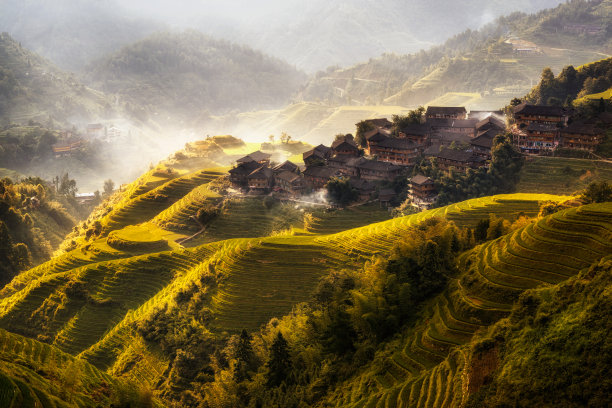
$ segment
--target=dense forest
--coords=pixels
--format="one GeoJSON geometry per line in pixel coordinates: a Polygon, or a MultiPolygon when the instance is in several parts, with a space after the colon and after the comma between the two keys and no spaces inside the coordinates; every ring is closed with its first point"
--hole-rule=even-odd
{"type": "Polygon", "coordinates": [[[58,186],[51,186],[42,179],[34,177],[28,177],[19,182],[15,182],[7,178],[0,180],[0,285],[4,285],[20,272],[50,259],[54,251],[76,224],[78,219],[84,217],[91,208],[83,208],[75,201],[74,196],[77,189],[75,180],[70,179],[69,174],[64,174],[58,181],[58,186]]]}
{"type": "MultiPolygon", "coordinates": [[[[542,104],[571,107],[574,101],[589,95],[601,93],[612,88],[612,59],[609,58],[579,67],[577,69],[572,66],[565,67],[556,77],[550,68],[545,68],[542,73],[541,82],[524,98],[528,103],[542,104]]],[[[578,105],[582,101],[577,101],[578,105]]]]}
{"type": "Polygon", "coordinates": [[[197,117],[209,112],[215,113],[256,108],[261,109],[280,106],[288,102],[291,95],[305,81],[305,75],[285,63],[244,46],[240,46],[223,40],[217,40],[195,31],[186,31],[182,33],[159,33],[124,48],[115,54],[90,64],[87,75],[90,84],[110,94],[115,94],[126,103],[127,112],[168,113],[172,120],[197,117]]]}

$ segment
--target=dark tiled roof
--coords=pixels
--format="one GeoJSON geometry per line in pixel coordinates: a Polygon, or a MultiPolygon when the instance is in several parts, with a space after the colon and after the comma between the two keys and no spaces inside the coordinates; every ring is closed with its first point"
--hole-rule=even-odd
{"type": "Polygon", "coordinates": [[[489,149],[491,149],[493,144],[494,136],[490,136],[490,134],[486,133],[483,134],[471,140],[470,143],[471,145],[489,149]]]}
{"type": "Polygon", "coordinates": [[[466,107],[445,107],[429,106],[427,109],[426,114],[427,116],[432,115],[450,115],[461,114],[465,115],[467,112],[465,108],[466,107]]]}
{"type": "Polygon", "coordinates": [[[415,176],[410,179],[411,184],[416,185],[422,185],[428,183],[433,183],[433,180],[428,177],[419,174],[415,176]]]}
{"type": "Polygon", "coordinates": [[[332,147],[333,150],[342,150],[346,149],[358,151],[358,148],[355,143],[351,140],[347,139],[342,139],[342,138],[333,142],[332,147]]]}
{"type": "Polygon", "coordinates": [[[388,201],[392,199],[392,198],[396,196],[396,194],[395,190],[391,189],[381,189],[379,192],[379,200],[384,201],[388,201]]]}
{"type": "Polygon", "coordinates": [[[482,160],[474,156],[472,152],[443,148],[437,155],[438,158],[444,159],[452,161],[461,162],[467,163],[476,161],[480,161],[482,160]]]}
{"type": "Polygon", "coordinates": [[[300,168],[295,164],[289,161],[285,161],[284,163],[279,164],[274,167],[273,168],[274,171],[287,171],[294,172],[300,168]]]}
{"type": "Polygon", "coordinates": [[[357,168],[378,171],[396,171],[402,169],[402,167],[385,162],[374,160],[364,160],[357,164],[357,168]]]}
{"type": "Polygon", "coordinates": [[[514,113],[517,114],[529,115],[544,116],[557,116],[559,117],[567,115],[567,111],[564,108],[555,106],[536,105],[526,104],[528,103],[523,103],[514,107],[514,113]]]}
{"type": "Polygon", "coordinates": [[[458,142],[463,142],[468,143],[471,139],[471,135],[464,133],[451,132],[439,131],[434,133],[433,133],[430,139],[433,141],[438,140],[440,144],[449,144],[453,142],[453,141],[458,142]]]}
{"type": "Polygon", "coordinates": [[[332,177],[336,174],[337,170],[326,166],[310,166],[302,173],[306,176],[320,178],[328,178],[332,177]]]}
{"type": "Polygon", "coordinates": [[[269,168],[263,166],[249,174],[248,177],[250,179],[261,179],[263,178],[268,179],[272,177],[273,177],[273,171],[269,168]]]}
{"type": "Polygon", "coordinates": [[[478,132],[476,137],[479,137],[485,135],[490,137],[493,138],[499,134],[504,132],[502,131],[504,130],[494,129],[486,129],[488,130],[480,131],[478,132]]]}
{"type": "Polygon", "coordinates": [[[388,137],[390,132],[386,132],[380,129],[375,129],[365,133],[365,138],[367,141],[371,141],[373,142],[382,140],[388,137]]]}
{"type": "Polygon", "coordinates": [[[598,135],[603,133],[603,129],[599,128],[594,124],[589,124],[577,122],[574,122],[567,127],[561,130],[562,133],[577,134],[594,135],[598,135]]]}
{"type": "Polygon", "coordinates": [[[403,139],[390,137],[385,139],[378,143],[378,146],[395,149],[410,150],[414,149],[418,146],[412,141],[407,139],[403,139]]]}
{"type": "Polygon", "coordinates": [[[489,116],[476,124],[476,129],[480,129],[486,126],[492,126],[496,127],[500,129],[504,129],[506,124],[499,119],[495,117],[491,116],[489,116]]]}
{"type": "Polygon", "coordinates": [[[390,121],[386,118],[379,118],[375,119],[369,119],[364,121],[377,127],[382,128],[388,128],[392,126],[393,125],[391,121],[390,121]]]}
{"type": "Polygon", "coordinates": [[[289,171],[283,171],[277,175],[276,174],[276,178],[286,181],[290,183],[291,183],[301,178],[301,176],[293,172],[289,171]]]}
{"type": "Polygon", "coordinates": [[[312,149],[314,150],[321,153],[325,155],[329,154],[331,152],[331,148],[322,144],[321,144],[312,149]]]}
{"type": "Polygon", "coordinates": [[[260,164],[254,161],[247,161],[249,162],[244,162],[240,164],[234,168],[230,170],[229,171],[230,174],[237,175],[246,175],[250,174],[256,169],[260,168],[261,166],[260,164]]]}
{"type": "Polygon", "coordinates": [[[422,124],[408,124],[405,126],[400,130],[401,132],[406,134],[407,135],[411,135],[424,136],[428,134],[430,130],[430,126],[428,124],[424,123],[422,124]]]}

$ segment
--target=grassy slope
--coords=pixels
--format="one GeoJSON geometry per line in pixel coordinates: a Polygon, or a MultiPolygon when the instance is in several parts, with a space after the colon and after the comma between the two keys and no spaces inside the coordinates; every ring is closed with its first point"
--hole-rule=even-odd
{"type": "Polygon", "coordinates": [[[557,213],[500,238],[486,243],[463,255],[462,263],[464,272],[450,283],[448,289],[427,304],[418,323],[377,357],[378,363],[368,367],[348,384],[343,384],[330,398],[329,405],[340,407],[354,406],[383,407],[459,407],[466,401],[469,385],[466,375],[473,381],[474,369],[465,370],[470,363],[469,348],[459,347],[468,343],[477,331],[509,315],[513,305],[523,291],[542,285],[560,283],[608,255],[612,252],[612,202],[580,207],[557,213]]]}
{"type": "Polygon", "coordinates": [[[211,296],[207,304],[212,316],[206,327],[215,333],[234,332],[243,328],[255,329],[270,318],[288,313],[294,305],[308,299],[320,276],[335,268],[359,264],[375,255],[389,251],[398,232],[430,216],[446,216],[463,225],[471,225],[493,213],[513,219],[521,212],[536,215],[539,202],[545,200],[563,200],[568,197],[523,194],[482,198],[415,215],[377,223],[333,234],[345,225],[356,226],[370,223],[384,216],[382,212],[353,209],[341,213],[317,214],[309,232],[304,230],[300,212],[292,208],[278,207],[272,211],[265,209],[260,199],[231,200],[227,204],[237,213],[220,216],[203,235],[202,244],[182,249],[175,241],[184,234],[164,231],[150,221],[174,219],[169,213],[183,214],[175,219],[183,219],[191,211],[184,197],[202,198],[197,194],[217,173],[210,171],[182,174],[158,170],[150,172],[124,190],[122,198],[102,220],[103,235],[95,241],[82,242],[78,248],[19,276],[0,292],[0,326],[51,343],[61,350],[82,357],[111,373],[125,373],[142,383],[153,383],[159,379],[169,363],[154,350],[150,350],[134,330],[134,324],[165,304],[172,309],[176,294],[211,274],[223,277],[218,288],[211,288],[211,296]],[[288,225],[294,228],[268,237],[244,238],[247,228],[263,235],[279,230],[274,225],[288,225]],[[171,197],[170,202],[150,200],[155,191],[171,197]],[[261,213],[253,217],[255,208],[261,213]]]}
{"type": "Polygon", "coordinates": [[[31,407],[53,408],[74,407],[108,406],[112,401],[118,389],[128,386],[124,381],[119,381],[101,371],[82,359],[78,359],[47,344],[11,333],[0,329],[0,406],[8,408],[31,407]]]}
{"type": "Polygon", "coordinates": [[[579,159],[560,158],[550,157],[530,157],[526,162],[521,171],[520,180],[517,186],[517,191],[526,193],[539,192],[545,192],[553,194],[570,194],[583,189],[590,183],[596,181],[608,181],[612,180],[612,164],[608,162],[579,159]]]}

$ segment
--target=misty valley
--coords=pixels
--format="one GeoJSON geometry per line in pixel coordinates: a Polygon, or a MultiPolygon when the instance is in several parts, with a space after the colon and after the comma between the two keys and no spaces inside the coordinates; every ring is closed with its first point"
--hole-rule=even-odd
{"type": "Polygon", "coordinates": [[[246,1],[0,0],[0,407],[192,407],[196,408],[333,407],[373,408],[452,407],[607,407],[611,405],[612,311],[612,4],[609,0],[427,1],[412,0],[246,1]]]}

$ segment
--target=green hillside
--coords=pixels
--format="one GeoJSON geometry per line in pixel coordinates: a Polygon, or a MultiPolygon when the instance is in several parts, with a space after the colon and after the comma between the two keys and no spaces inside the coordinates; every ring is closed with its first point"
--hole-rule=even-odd
{"type": "MultiPolygon", "coordinates": [[[[332,401],[334,406],[360,406],[364,403],[423,400],[423,405],[442,406],[443,396],[428,400],[423,391],[446,393],[449,403],[462,380],[461,368],[468,357],[453,348],[468,344],[475,332],[507,316],[523,291],[544,284],[558,284],[611,251],[609,204],[578,207],[530,223],[525,217],[537,217],[543,201],[563,202],[573,197],[522,193],[479,198],[391,220],[387,211],[373,205],[326,211],[264,197],[232,196],[224,177],[226,168],[192,169],[195,158],[185,157],[163,163],[127,186],[99,208],[64,241],[64,252],[50,261],[20,274],[0,291],[0,328],[34,339],[88,363],[114,378],[124,378],[152,391],[165,401],[185,402],[187,389],[199,390],[197,401],[216,387],[224,369],[215,358],[243,328],[254,334],[278,320],[301,319],[300,309],[321,293],[321,283],[343,270],[361,271],[397,255],[397,245],[424,228],[422,222],[442,217],[463,229],[460,242],[471,242],[465,231],[475,238],[483,220],[489,220],[489,235],[512,231],[459,256],[457,272],[440,293],[414,306],[416,315],[399,332],[402,336],[376,345],[384,368],[366,358],[360,371],[338,377],[318,399],[332,401]]],[[[37,387],[55,397],[67,401],[43,380],[37,387]]]]}
{"type": "Polygon", "coordinates": [[[66,125],[70,121],[91,121],[99,118],[112,116],[115,112],[109,100],[101,93],[86,87],[70,74],[65,73],[46,60],[23,47],[6,33],[2,33],[0,37],[0,97],[0,118],[7,122],[20,123],[27,123],[32,120],[47,124],[51,119],[66,125]]]}
{"type": "Polygon", "coordinates": [[[183,119],[200,116],[205,109],[214,113],[225,112],[235,109],[246,110],[271,108],[288,101],[289,97],[306,78],[303,74],[282,61],[272,58],[248,48],[206,36],[196,31],[187,31],[182,33],[159,33],[125,47],[119,51],[90,65],[87,75],[89,83],[94,87],[108,93],[117,95],[128,105],[126,109],[140,111],[145,115],[162,113],[183,119]]]}
{"type": "Polygon", "coordinates": [[[472,109],[498,109],[506,104],[498,97],[520,97],[530,88],[533,81],[538,79],[543,68],[550,67],[557,73],[570,61],[574,66],[597,60],[610,55],[609,29],[606,24],[610,16],[610,9],[606,1],[591,1],[581,0],[562,4],[555,8],[543,10],[533,15],[518,13],[497,19],[494,24],[488,25],[476,31],[469,30],[455,36],[442,45],[417,53],[406,55],[388,54],[348,68],[332,69],[320,73],[308,83],[299,96],[304,100],[321,100],[333,105],[366,105],[379,103],[407,106],[429,105],[442,103],[438,99],[450,93],[477,93],[481,97],[458,100],[472,109]],[[513,45],[504,42],[509,39],[533,42],[540,51],[531,55],[518,55],[513,52],[513,45]],[[573,24],[588,24],[604,28],[597,35],[581,35],[565,31],[565,27],[573,24]]]}
{"type": "MultiPolygon", "coordinates": [[[[483,396],[471,396],[482,387],[484,377],[493,373],[508,382],[508,374],[496,368],[505,366],[524,371],[523,386],[531,392],[541,392],[539,401],[555,401],[557,397],[546,395],[543,390],[534,391],[529,384],[530,370],[538,368],[535,362],[528,368],[516,362],[519,357],[498,354],[494,346],[481,340],[472,349],[461,346],[469,343],[475,333],[507,316],[522,318],[516,308],[529,307],[523,291],[545,284],[555,284],[564,281],[610,254],[612,250],[612,205],[608,203],[586,206],[557,213],[476,248],[462,256],[461,263],[465,271],[451,281],[444,292],[427,303],[415,328],[407,331],[400,342],[395,342],[384,355],[383,369],[374,364],[347,384],[342,384],[329,399],[331,406],[344,407],[348,406],[445,407],[463,406],[468,397],[477,400],[483,396]],[[513,306],[518,300],[519,306],[513,306]]],[[[519,347],[530,349],[527,338],[517,329],[511,334],[505,334],[507,344],[518,353],[519,347]],[[515,345],[512,341],[520,335],[522,346],[515,345]]],[[[570,283],[559,288],[540,290],[543,302],[548,302],[553,311],[561,306],[543,295],[547,292],[561,290],[570,283]]],[[[503,332],[505,323],[499,323],[492,332],[503,332]]],[[[496,391],[495,386],[487,386],[491,399],[496,391]]],[[[596,374],[588,385],[598,388],[596,374]]],[[[609,260],[607,274],[598,278],[609,282],[609,260]]],[[[568,314],[575,313],[568,319],[577,318],[575,309],[569,309],[568,314]]],[[[552,360],[559,354],[551,348],[552,360]]],[[[493,342],[500,342],[499,337],[491,337],[493,342]]],[[[563,327],[560,320],[557,327],[563,327]]],[[[571,333],[565,333],[572,340],[571,333]]]]}
{"type": "Polygon", "coordinates": [[[8,408],[31,407],[53,408],[68,407],[83,407],[131,404],[138,406],[152,406],[153,400],[150,393],[140,391],[136,384],[120,381],[101,371],[85,361],[62,352],[53,346],[11,333],[0,329],[0,406],[8,408]]]}
{"type": "Polygon", "coordinates": [[[545,191],[552,194],[571,194],[583,189],[590,183],[596,181],[607,181],[612,180],[612,163],[605,161],[588,160],[553,157],[532,157],[527,159],[520,173],[520,180],[517,185],[517,191],[527,193],[532,193],[545,191]]]}

